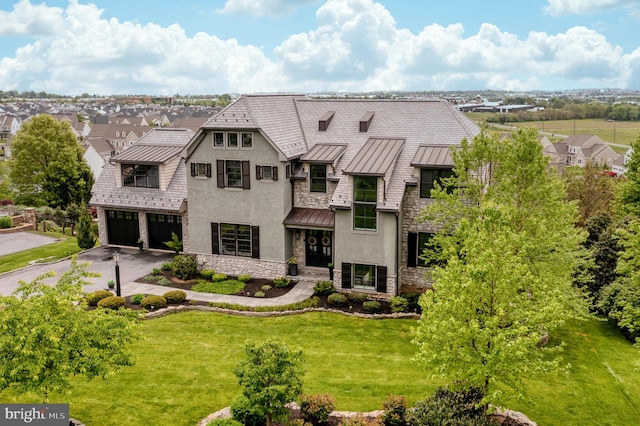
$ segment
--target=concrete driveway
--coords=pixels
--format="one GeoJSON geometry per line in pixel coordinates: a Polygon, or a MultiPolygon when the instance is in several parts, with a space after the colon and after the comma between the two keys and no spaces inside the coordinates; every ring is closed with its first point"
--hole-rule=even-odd
{"type": "Polygon", "coordinates": [[[13,233],[0,234],[0,256],[10,254],[29,249],[53,243],[59,240],[56,238],[28,232],[15,232],[13,233]]]}
{"type": "MultiPolygon", "coordinates": [[[[101,278],[90,278],[92,284],[85,287],[85,291],[90,292],[95,290],[107,288],[107,281],[111,279],[115,280],[115,264],[113,260],[113,252],[119,249],[120,255],[119,263],[121,284],[125,294],[124,288],[127,284],[151,272],[153,268],[159,268],[164,262],[170,262],[173,258],[173,253],[146,251],[141,252],[137,249],[105,247],[96,247],[78,255],[78,262],[90,262],[89,271],[102,273],[101,278]]],[[[70,269],[70,260],[64,260],[55,263],[40,265],[32,265],[19,270],[0,274],[0,294],[7,296],[12,294],[21,279],[28,282],[49,271],[55,271],[58,277],[70,269]]],[[[46,282],[55,283],[57,278],[47,279],[46,282]]]]}

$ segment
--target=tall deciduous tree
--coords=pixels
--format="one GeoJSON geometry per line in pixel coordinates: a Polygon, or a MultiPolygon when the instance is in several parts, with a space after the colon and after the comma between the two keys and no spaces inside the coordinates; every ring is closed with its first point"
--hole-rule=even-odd
{"type": "Polygon", "coordinates": [[[48,115],[39,115],[24,123],[12,142],[12,153],[10,179],[18,194],[16,201],[21,204],[26,204],[39,206],[43,205],[65,208],[71,203],[82,204],[89,200],[91,188],[94,182],[91,170],[82,157],[83,153],[69,124],[65,122],[60,122],[48,115]]]}
{"type": "Polygon", "coordinates": [[[74,257],[70,270],[61,277],[55,285],[48,285],[44,280],[53,276],[53,272],[42,276],[29,283],[22,281],[12,297],[0,297],[0,390],[11,387],[19,393],[34,392],[40,395],[45,404],[52,392],[69,393],[71,388],[70,375],[83,375],[90,379],[97,377],[105,378],[115,373],[123,366],[132,365],[132,360],[126,345],[136,337],[137,314],[129,310],[114,311],[107,309],[87,310],[82,287],[88,283],[87,278],[99,275],[86,271],[87,264],[79,264],[74,257]]]}
{"type": "Polygon", "coordinates": [[[271,426],[274,420],[282,419],[287,413],[285,405],[298,397],[302,391],[302,376],[304,372],[302,365],[302,349],[289,349],[284,343],[277,339],[270,339],[262,343],[247,343],[245,347],[246,359],[238,364],[234,371],[239,380],[239,384],[243,387],[243,393],[254,407],[258,407],[267,418],[267,426],[271,426]]]}
{"type": "Polygon", "coordinates": [[[587,305],[583,297],[572,285],[572,274],[583,253],[584,232],[574,227],[577,206],[565,200],[563,181],[549,169],[535,130],[521,130],[503,141],[483,130],[470,144],[464,139],[460,148],[453,152],[455,176],[445,183],[453,192],[441,187],[431,192],[435,202],[424,210],[421,219],[435,222],[442,230],[434,237],[442,250],[442,266],[435,267],[433,289],[419,299],[423,313],[415,332],[415,341],[419,349],[415,359],[428,367],[432,374],[482,389],[485,394],[484,402],[499,402],[501,397],[499,382],[521,393],[525,377],[560,367],[559,359],[547,355],[558,348],[540,348],[539,344],[544,333],[551,332],[569,319],[587,315],[587,305]]]}
{"type": "Polygon", "coordinates": [[[640,134],[637,139],[632,143],[631,147],[633,151],[630,157],[630,161],[626,164],[627,170],[622,184],[616,200],[617,204],[616,206],[619,213],[640,217],[640,134]]]}

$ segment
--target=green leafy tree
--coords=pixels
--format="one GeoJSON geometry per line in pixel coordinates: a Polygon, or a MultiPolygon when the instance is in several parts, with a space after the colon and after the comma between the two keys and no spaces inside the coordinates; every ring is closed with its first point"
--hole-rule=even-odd
{"type": "Polygon", "coordinates": [[[21,281],[13,296],[0,298],[0,389],[11,388],[20,393],[36,392],[46,404],[52,392],[70,393],[71,385],[69,378],[73,375],[83,375],[90,379],[97,377],[105,378],[115,373],[123,366],[132,365],[132,360],[126,346],[135,339],[138,323],[137,314],[129,310],[114,311],[109,309],[87,310],[82,286],[90,283],[86,279],[100,275],[87,271],[88,264],[79,264],[74,257],[69,271],[62,275],[55,285],[45,284],[45,279],[53,277],[53,272],[39,277],[29,283],[21,281]]]}
{"type": "Polygon", "coordinates": [[[626,165],[627,169],[625,176],[616,200],[616,207],[621,214],[632,215],[640,218],[640,134],[637,139],[632,144],[633,151],[630,157],[630,161],[626,165]]]}
{"type": "Polygon", "coordinates": [[[13,140],[10,176],[10,180],[18,195],[16,199],[17,203],[39,206],[45,205],[64,208],[73,203],[82,204],[84,200],[90,200],[90,192],[94,182],[91,170],[82,157],[83,152],[68,122],[60,122],[48,115],[38,115],[23,125],[13,140]]]}
{"type": "Polygon", "coordinates": [[[565,173],[564,177],[566,181],[567,195],[567,199],[571,201],[577,201],[578,213],[577,225],[584,226],[593,216],[602,215],[614,216],[614,210],[612,208],[620,181],[616,178],[606,177],[601,175],[602,168],[589,162],[581,171],[579,175],[572,173],[565,173]]]}
{"type": "Polygon", "coordinates": [[[431,221],[442,230],[434,237],[441,248],[440,264],[433,269],[433,291],[426,292],[420,299],[423,314],[416,329],[414,342],[418,345],[417,361],[429,367],[431,373],[482,391],[484,404],[499,402],[505,385],[519,393],[524,391],[524,378],[561,367],[560,359],[548,355],[559,348],[539,348],[543,333],[551,332],[572,318],[587,316],[587,303],[572,283],[572,276],[585,251],[581,244],[586,233],[574,227],[577,206],[566,201],[563,181],[549,169],[535,130],[518,130],[514,137],[500,141],[497,136],[483,131],[470,143],[462,141],[461,147],[453,152],[455,175],[431,192],[435,202],[425,209],[420,219],[431,221]]]}
{"type": "Polygon", "coordinates": [[[77,230],[77,240],[78,246],[82,249],[88,249],[94,247],[96,242],[96,239],[92,231],[92,220],[91,216],[87,210],[83,209],[78,221],[77,230]]]}
{"type": "Polygon", "coordinates": [[[271,426],[275,420],[281,420],[286,416],[287,412],[285,405],[295,400],[302,393],[302,376],[304,372],[302,365],[302,349],[290,349],[278,339],[269,339],[262,343],[247,343],[244,348],[246,359],[238,364],[234,371],[239,380],[239,384],[243,387],[243,394],[249,401],[251,405],[257,408],[266,416],[267,426],[271,426]]]}

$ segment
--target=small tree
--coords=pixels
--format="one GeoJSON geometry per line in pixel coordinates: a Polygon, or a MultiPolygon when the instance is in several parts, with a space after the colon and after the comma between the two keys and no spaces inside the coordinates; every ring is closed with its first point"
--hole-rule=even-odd
{"type": "Polygon", "coordinates": [[[183,243],[175,232],[171,231],[171,241],[164,242],[164,246],[165,244],[169,249],[173,250],[176,256],[179,255],[180,251],[182,251],[183,247],[183,243]]]}
{"type": "Polygon", "coordinates": [[[269,339],[262,343],[247,343],[244,348],[247,359],[239,363],[234,370],[240,384],[243,388],[243,393],[254,407],[259,408],[266,417],[268,426],[272,425],[273,421],[284,418],[287,412],[285,405],[298,397],[302,391],[302,383],[301,378],[304,373],[302,366],[302,349],[290,349],[278,339],[269,339]]]}
{"type": "Polygon", "coordinates": [[[52,391],[70,394],[71,384],[69,377],[73,375],[84,375],[89,379],[96,377],[106,378],[124,366],[133,364],[126,345],[135,339],[138,322],[137,314],[129,310],[113,311],[109,309],[87,310],[83,285],[89,284],[86,278],[100,276],[87,270],[88,263],[78,264],[74,256],[69,270],[53,285],[46,284],[43,280],[54,276],[53,272],[41,276],[29,283],[22,281],[12,297],[0,297],[0,390],[11,387],[19,393],[36,392],[46,404],[52,391]]]}
{"type": "Polygon", "coordinates": [[[92,219],[90,215],[86,209],[84,209],[79,219],[77,229],[77,240],[78,246],[82,249],[88,249],[94,247],[96,240],[92,232],[92,219]]]}

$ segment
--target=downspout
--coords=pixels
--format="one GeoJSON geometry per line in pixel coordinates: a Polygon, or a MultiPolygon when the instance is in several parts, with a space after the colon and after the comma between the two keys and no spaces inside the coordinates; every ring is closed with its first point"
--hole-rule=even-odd
{"type": "Polygon", "coordinates": [[[399,290],[399,286],[400,262],[401,259],[399,255],[399,238],[402,238],[402,232],[399,228],[399,212],[396,212],[395,215],[396,227],[395,250],[395,257],[396,281],[395,286],[396,284],[395,294],[393,295],[398,295],[399,290]]]}

